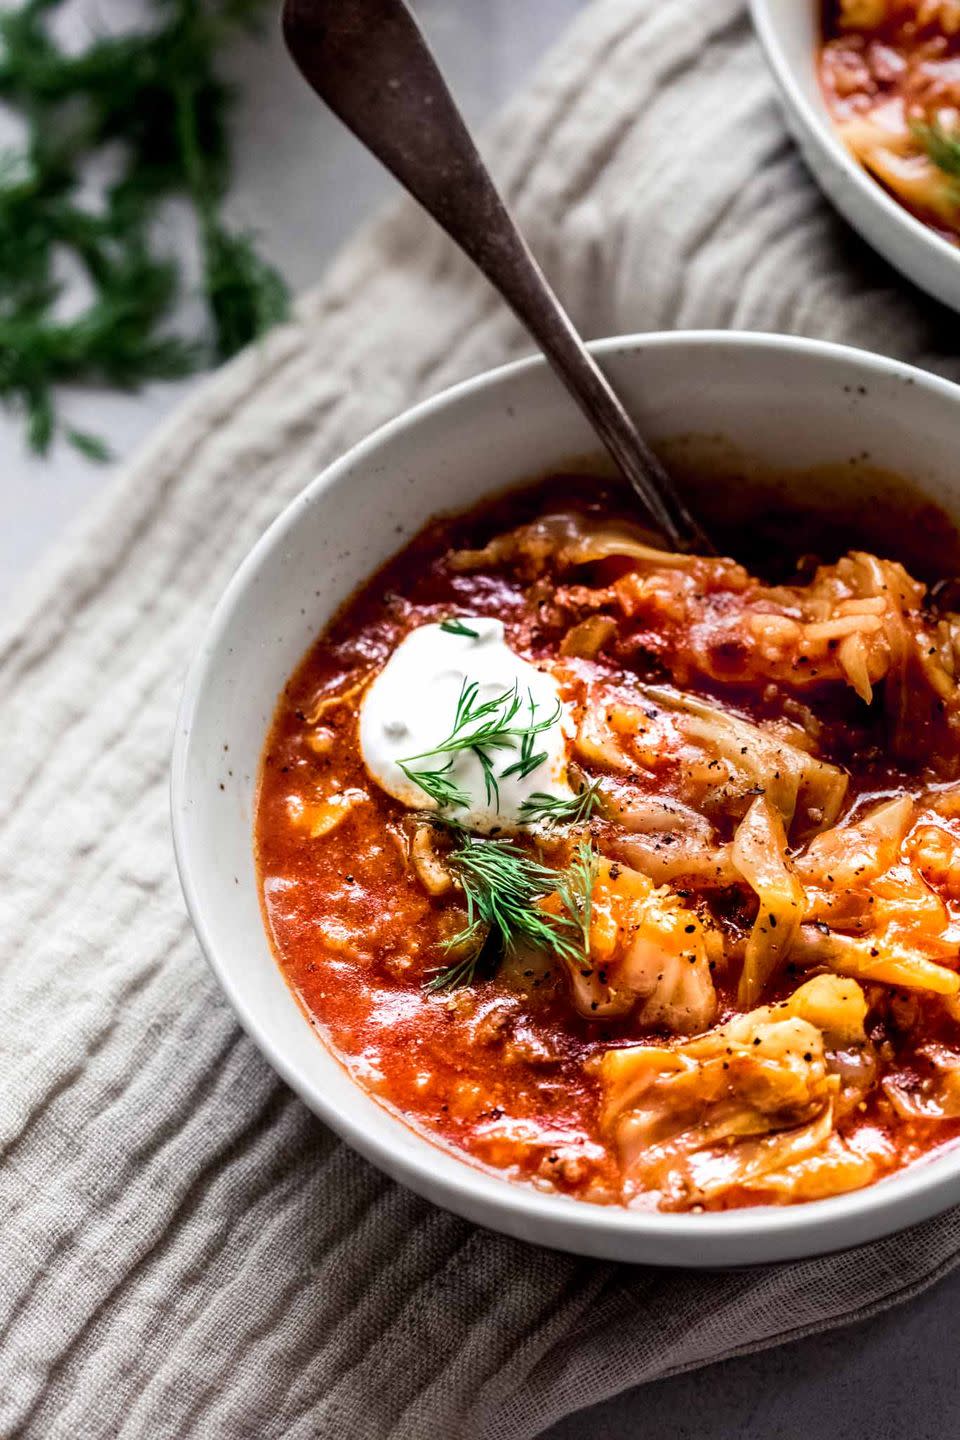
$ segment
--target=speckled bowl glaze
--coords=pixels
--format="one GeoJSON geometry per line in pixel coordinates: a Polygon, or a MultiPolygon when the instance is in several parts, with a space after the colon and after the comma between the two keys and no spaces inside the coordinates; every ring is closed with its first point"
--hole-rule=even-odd
{"type": "Polygon", "coordinates": [[[843,144],[830,117],[819,82],[817,57],[821,38],[819,0],[749,0],[753,24],[779,90],[789,128],[820,187],[849,223],[888,261],[915,284],[952,308],[960,310],[960,250],[914,217],[859,165],[843,144]]]}
{"type": "MultiPolygon", "coordinates": [[[[252,848],[252,818],[261,750],[277,697],[304,652],[349,593],[434,514],[472,506],[485,497],[597,450],[591,432],[544,363],[531,359],[468,381],[394,420],[321,474],[280,516],[244,561],[216,609],[185,684],[171,772],[173,830],[184,895],[204,951],[239,1020],[275,1068],[311,1108],[369,1160],[432,1201],[475,1221],[526,1240],[598,1257],[668,1265],[721,1266],[780,1260],[843,1248],[913,1223],[960,1200],[960,1148],[861,1192],[794,1207],[749,1209],[725,1214],[672,1214],[590,1205],[485,1172],[423,1137],[359,1087],[320,1039],[285,984],[264,933],[252,848]]],[[[676,333],[605,340],[592,347],[654,443],[694,433],[747,456],[764,472],[838,466],[837,492],[855,483],[864,452],[960,516],[960,387],[867,353],[792,338],[728,333],[676,333]]]]}

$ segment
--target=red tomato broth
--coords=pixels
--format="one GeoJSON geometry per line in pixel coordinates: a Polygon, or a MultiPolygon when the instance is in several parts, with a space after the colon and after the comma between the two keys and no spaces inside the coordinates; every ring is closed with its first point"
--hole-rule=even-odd
{"type": "MultiPolygon", "coordinates": [[[[570,576],[531,578],[510,566],[479,574],[450,568],[450,550],[483,545],[490,537],[565,505],[592,517],[633,519],[636,513],[617,485],[591,477],[561,476],[510,495],[465,517],[434,521],[345,604],[284,688],[266,744],[255,819],[255,842],[266,924],[282,972],[309,1018],[358,1083],[420,1131],[478,1163],[521,1179],[600,1203],[656,1204],[647,1194],[624,1194],[621,1161],[601,1122],[602,1095],[595,1062],[610,1047],[670,1042],[672,1037],[637,1027],[630,1017],[595,1021],[572,1009],[565,977],[556,965],[524,974],[508,965],[453,993],[427,994],[423,984],[442,963],[442,943],[463,921],[457,900],[426,894],[395,836],[409,812],[372,782],[364,767],[356,734],[360,694],[322,718],[334,742],[324,754],[311,746],[313,708],[380,668],[406,632],[454,613],[501,618],[511,648],[531,660],[555,660],[562,637],[592,606],[579,606],[570,576]],[[290,801],[307,803],[331,789],[362,789],[368,796],[330,833],[312,840],[290,820],[290,801]]],[[[839,760],[850,773],[849,814],[879,796],[917,789],[916,768],[903,767],[886,756],[877,719],[847,689],[806,684],[823,727],[822,754],[839,760]]],[[[591,682],[628,690],[638,680],[679,684],[684,642],[639,618],[622,625],[607,654],[567,664],[563,696],[577,711],[591,682]]],[[[915,1088],[923,1077],[916,1058],[920,1044],[960,1045],[960,1026],[932,999],[894,992],[911,1023],[904,1028],[884,987],[871,987],[868,1032],[878,1051],[881,1076],[915,1088]]],[[[906,1120],[894,1114],[878,1083],[860,1109],[836,1127],[846,1140],[875,1156],[878,1176],[923,1157],[960,1136],[960,1119],[906,1120]]],[[[753,720],[780,715],[787,688],[718,682],[684,672],[682,688],[753,720]]],[[[757,909],[743,887],[692,896],[730,943],[742,945],[757,909]]],[[[714,1026],[737,1014],[737,964],[719,964],[713,975],[719,1003],[714,1026]]],[[[675,737],[658,716],[660,765],[648,788],[670,792],[675,737]]],[[[577,585],[611,586],[630,569],[618,558],[595,562],[577,575],[577,585]]],[[[788,962],[767,988],[762,1002],[775,1004],[805,978],[788,962]]],[[[734,1185],[710,1209],[758,1202],[734,1185]]],[[[589,828],[601,851],[616,826],[595,818],[589,828]]],[[[960,819],[944,824],[960,840],[960,819]]],[[[960,923],[960,907],[949,901],[950,917],[960,923]]]]}

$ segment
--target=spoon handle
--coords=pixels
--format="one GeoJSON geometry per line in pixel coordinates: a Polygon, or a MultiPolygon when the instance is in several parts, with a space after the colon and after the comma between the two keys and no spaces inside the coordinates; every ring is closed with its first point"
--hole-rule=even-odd
{"type": "Polygon", "coordinates": [[[647,445],[559,303],[497,190],[418,27],[403,0],[286,0],[283,17],[284,35],[291,54],[313,89],[471,258],[522,321],[579,404],[659,529],[678,547],[705,546],[704,538],[652,449],[647,445]]]}

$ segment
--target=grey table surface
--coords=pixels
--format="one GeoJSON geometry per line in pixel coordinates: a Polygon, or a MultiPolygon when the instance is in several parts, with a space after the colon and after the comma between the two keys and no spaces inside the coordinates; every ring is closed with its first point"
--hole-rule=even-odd
{"type": "MultiPolygon", "coordinates": [[[[550,1440],[669,1440],[724,1440],[752,1436],[773,1440],[929,1440],[957,1435],[957,1363],[952,1318],[960,1309],[960,1273],[909,1305],[859,1326],[658,1382],[572,1417],[548,1432],[550,1440]]],[[[292,82],[277,38],[238,43],[226,60],[241,95],[238,118],[236,180],[229,202],[230,220],[258,231],[264,249],[298,289],[313,284],[334,252],[391,191],[391,183],[299,84],[292,82]]],[[[418,11],[470,120],[479,122],[522,82],[582,0],[419,0],[418,11]]],[[[107,473],[60,445],[43,461],[25,455],[18,423],[0,413],[0,603],[106,481],[107,473]]],[[[85,392],[69,395],[64,405],[71,419],[108,436],[117,456],[126,455],[197,381],[151,387],[137,396],[85,392]]],[[[79,28],[129,23],[134,0],[76,0],[67,22],[79,28]]]]}

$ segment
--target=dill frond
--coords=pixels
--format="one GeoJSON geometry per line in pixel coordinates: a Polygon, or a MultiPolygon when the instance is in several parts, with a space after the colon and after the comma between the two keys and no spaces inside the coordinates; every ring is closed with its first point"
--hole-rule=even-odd
{"type": "MultiPolygon", "coordinates": [[[[63,0],[28,0],[0,15],[0,98],[20,112],[28,129],[23,149],[0,154],[0,401],[24,413],[28,444],[43,452],[56,434],[55,388],[64,383],[102,383],[133,390],[149,380],[179,377],[233,353],[285,315],[288,298],[281,278],[255,253],[249,236],[229,234],[219,216],[230,172],[227,121],[231,96],[215,69],[224,42],[237,27],[248,25],[267,7],[264,0],[153,0],[153,25],[143,32],[95,38],[79,53],[62,50],[47,23],[63,0]],[[168,326],[179,285],[178,265],[155,252],[152,232],[160,204],[172,195],[186,195],[196,213],[210,335],[196,338],[173,335],[168,326]],[[77,188],[89,157],[118,142],[123,152],[122,169],[96,212],[81,202],[77,188]],[[93,292],[85,310],[66,323],[54,311],[61,287],[55,259],[62,250],[72,255],[87,275],[93,292]]],[[[65,437],[91,459],[105,459],[104,443],[84,431],[68,430],[65,437]]]]}
{"type": "Polygon", "coordinates": [[[917,123],[913,124],[911,128],[914,137],[937,167],[956,181],[960,182],[960,130],[948,131],[938,121],[928,125],[917,123]]]}
{"type": "MultiPolygon", "coordinates": [[[[529,720],[516,721],[524,705],[516,682],[510,689],[487,701],[479,702],[479,682],[464,680],[450,733],[446,738],[428,751],[407,757],[398,763],[406,776],[442,805],[431,785],[435,784],[437,774],[446,775],[455,754],[470,751],[477,757],[483,773],[487,803],[499,810],[500,796],[495,769],[488,751],[519,748],[519,759],[501,771],[500,779],[515,774],[525,776],[547,759],[547,752],[533,752],[536,736],[555,725],[562,711],[559,699],[549,717],[537,719],[537,706],[529,690],[527,697],[529,720]],[[441,771],[417,768],[417,763],[443,755],[450,755],[451,759],[441,771]]],[[[462,805],[469,803],[467,798],[453,802],[462,805]]]]}
{"type": "Polygon", "coordinates": [[[399,762],[400,766],[407,778],[420,787],[436,804],[441,809],[467,807],[470,802],[470,795],[452,779],[449,773],[453,764],[452,756],[445,765],[432,769],[410,770],[404,762],[399,762]]]}
{"type": "Polygon", "coordinates": [[[960,212],[960,129],[947,130],[938,120],[930,124],[915,122],[910,127],[914,140],[920,145],[934,165],[947,177],[949,197],[960,212]]]}
{"type": "Polygon", "coordinates": [[[557,797],[544,792],[534,792],[520,806],[520,821],[526,824],[539,823],[549,825],[572,825],[586,822],[591,816],[599,803],[599,782],[594,780],[577,793],[568,797],[557,797]]]}
{"type": "Polygon", "coordinates": [[[592,891],[597,869],[597,856],[589,842],[582,842],[565,871],[544,866],[510,841],[469,838],[452,851],[447,860],[461,884],[467,907],[467,924],[444,948],[467,951],[466,957],[431,977],[425,988],[435,992],[473,982],[482,953],[491,942],[501,956],[522,943],[554,954],[573,963],[581,963],[588,952],[592,891]],[[563,907],[559,915],[539,908],[538,902],[547,895],[556,893],[563,907]]]}
{"type": "Polygon", "coordinates": [[[457,617],[452,617],[445,620],[440,623],[440,629],[447,633],[475,639],[478,638],[478,632],[467,626],[462,620],[457,617]]]}

